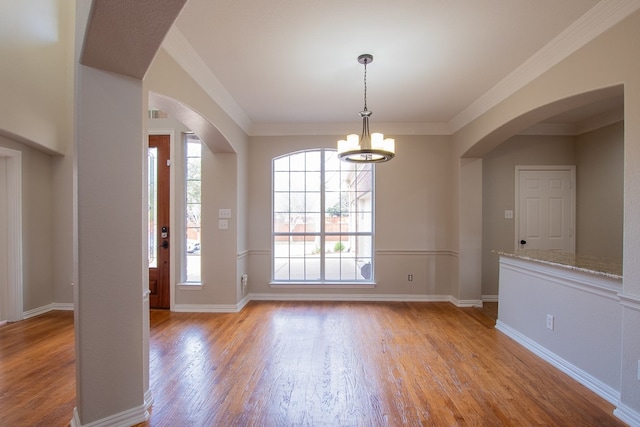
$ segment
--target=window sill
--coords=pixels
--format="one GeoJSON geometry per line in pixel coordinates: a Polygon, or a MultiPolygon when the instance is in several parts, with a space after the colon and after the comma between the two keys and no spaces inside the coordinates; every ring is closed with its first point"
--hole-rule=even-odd
{"type": "Polygon", "coordinates": [[[202,290],[202,283],[200,282],[193,282],[189,283],[178,283],[176,287],[180,290],[194,291],[195,290],[202,290]]]}
{"type": "Polygon", "coordinates": [[[270,282],[270,288],[287,288],[310,289],[370,289],[376,287],[376,282],[371,282],[364,283],[360,282],[311,282],[307,283],[301,282],[270,282]]]}

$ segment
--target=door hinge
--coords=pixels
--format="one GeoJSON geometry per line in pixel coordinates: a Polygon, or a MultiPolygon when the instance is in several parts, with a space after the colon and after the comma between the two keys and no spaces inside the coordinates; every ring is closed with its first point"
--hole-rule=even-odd
{"type": "Polygon", "coordinates": [[[171,165],[171,161],[169,158],[167,161],[167,166],[170,167],[171,165]]]}

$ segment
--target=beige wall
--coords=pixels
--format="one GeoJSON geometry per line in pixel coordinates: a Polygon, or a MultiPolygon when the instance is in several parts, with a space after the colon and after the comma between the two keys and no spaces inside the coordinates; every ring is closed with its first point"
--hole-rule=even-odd
{"type": "Polygon", "coordinates": [[[15,141],[0,136],[0,146],[22,152],[22,228],[23,244],[22,248],[23,264],[23,311],[33,310],[47,305],[53,302],[53,290],[52,277],[53,267],[52,254],[53,240],[52,201],[52,161],[51,156],[33,148],[15,141]]]}
{"type": "Polygon", "coordinates": [[[623,242],[623,205],[624,183],[624,122],[614,124],[576,137],[576,254],[593,256],[622,262],[623,242]]]}
{"type": "Polygon", "coordinates": [[[622,261],[623,159],[623,123],[621,122],[576,137],[564,136],[514,136],[487,154],[483,160],[483,228],[482,295],[498,295],[498,257],[492,250],[514,250],[514,219],[504,219],[504,210],[515,210],[515,165],[576,165],[576,254],[599,257],[622,261]]]}
{"type": "Polygon", "coordinates": [[[573,137],[547,136],[513,136],[483,157],[483,223],[482,232],[483,236],[482,249],[482,295],[489,296],[498,295],[498,256],[491,251],[496,250],[514,250],[514,219],[504,219],[504,210],[515,210],[515,165],[575,165],[575,143],[573,137]]]}
{"type": "MultiPolygon", "coordinates": [[[[329,293],[360,293],[432,295],[449,295],[449,270],[452,256],[450,231],[451,219],[450,213],[452,189],[448,176],[449,171],[450,145],[447,137],[429,136],[397,136],[396,141],[398,155],[392,162],[376,165],[375,194],[376,199],[375,212],[376,288],[358,291],[354,289],[341,290],[329,289],[329,293]],[[407,282],[407,274],[414,274],[414,282],[407,282]]],[[[287,289],[273,289],[268,286],[271,276],[270,252],[271,248],[271,162],[274,157],[300,150],[318,148],[335,148],[337,136],[288,136],[284,137],[252,137],[250,145],[249,172],[249,244],[251,248],[250,265],[250,292],[260,294],[273,292],[302,293],[301,288],[287,289]]],[[[317,288],[309,292],[321,293],[317,288]]]]}
{"type": "Polygon", "coordinates": [[[0,133],[33,145],[52,153],[68,153],[71,147],[73,86],[72,73],[74,26],[74,2],[53,0],[0,1],[0,59],[0,91],[2,98],[0,105],[0,133]]]}
{"type": "MultiPolygon", "coordinates": [[[[0,3],[0,91],[2,98],[0,105],[0,134],[13,144],[23,143],[22,152],[31,146],[37,150],[28,150],[29,157],[39,157],[42,163],[47,163],[48,177],[43,179],[44,170],[31,167],[25,173],[25,182],[43,180],[37,191],[48,192],[47,208],[40,211],[48,214],[46,219],[41,218],[36,225],[30,224],[25,237],[46,225],[45,240],[31,246],[31,251],[47,251],[40,262],[33,259],[26,261],[24,310],[28,310],[42,307],[52,303],[71,304],[73,300],[71,283],[73,275],[73,161],[71,157],[49,157],[49,154],[71,154],[73,135],[72,115],[73,99],[74,22],[75,16],[74,2],[54,0],[27,0],[0,3]],[[43,267],[38,263],[48,263],[54,266],[43,267]],[[31,288],[37,282],[38,290],[31,288]]],[[[45,203],[38,199],[37,204],[45,203]]]]}
{"type": "MultiPolygon", "coordinates": [[[[202,225],[202,277],[203,285],[200,290],[175,290],[175,304],[206,306],[224,305],[231,308],[241,299],[240,276],[246,272],[247,228],[247,177],[249,172],[246,167],[248,137],[206,93],[165,51],[160,50],[144,80],[145,92],[161,95],[152,99],[160,102],[156,105],[200,137],[207,149],[203,150],[202,225]],[[219,230],[218,225],[218,211],[221,207],[233,210],[228,230],[219,230]]],[[[176,173],[176,187],[181,176],[176,173]]]]}
{"type": "MultiPolygon", "coordinates": [[[[624,268],[623,289],[620,295],[620,308],[622,312],[622,347],[620,404],[616,410],[619,415],[637,418],[640,411],[640,384],[637,380],[637,362],[640,358],[640,342],[637,338],[637,332],[640,328],[640,265],[637,261],[640,257],[640,154],[640,123],[637,119],[640,115],[640,56],[636,45],[640,37],[640,12],[636,12],[522,88],[516,91],[490,110],[454,134],[455,151],[458,156],[481,157],[510,137],[533,124],[562,111],[562,107],[577,106],[584,102],[593,101],[601,95],[606,96],[622,87],[624,91],[625,122],[624,130],[623,267],[624,268]]],[[[460,216],[481,215],[481,209],[477,211],[459,212],[460,216]]]]}

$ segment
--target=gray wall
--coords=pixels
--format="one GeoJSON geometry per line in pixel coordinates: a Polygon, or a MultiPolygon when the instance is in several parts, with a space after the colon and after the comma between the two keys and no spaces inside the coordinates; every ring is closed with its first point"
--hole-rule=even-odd
{"type": "Polygon", "coordinates": [[[53,270],[52,253],[53,236],[52,213],[52,160],[51,156],[33,148],[7,138],[0,136],[0,146],[22,152],[22,186],[23,280],[23,311],[28,311],[53,303],[53,285],[52,274],[53,270]]]}
{"type": "Polygon", "coordinates": [[[617,123],[576,137],[576,178],[578,184],[576,188],[576,254],[594,256],[618,261],[622,261],[623,238],[624,139],[624,122],[617,123]]]}
{"type": "Polygon", "coordinates": [[[515,209],[515,165],[576,165],[576,254],[601,257],[622,261],[623,161],[623,121],[579,136],[514,136],[483,157],[483,237],[482,294],[486,296],[498,295],[498,256],[492,250],[514,250],[514,219],[504,219],[504,211],[515,209]]]}
{"type": "MultiPolygon", "coordinates": [[[[451,197],[453,190],[450,177],[451,151],[449,138],[441,136],[398,136],[396,140],[398,155],[392,162],[376,165],[375,242],[376,257],[375,274],[377,286],[373,289],[330,289],[331,293],[403,295],[430,296],[450,294],[450,266],[453,258],[451,238],[451,197]],[[407,280],[408,274],[413,274],[413,282],[407,280]]],[[[251,248],[249,280],[250,292],[261,294],[291,293],[291,289],[276,289],[269,286],[271,275],[271,173],[272,159],[277,156],[299,150],[322,147],[335,148],[337,137],[328,136],[252,137],[249,164],[249,244],[251,248]]],[[[306,292],[298,287],[292,291],[299,295],[306,292]]],[[[326,291],[316,289],[309,291],[328,295],[326,291]]]]}
{"type": "Polygon", "coordinates": [[[483,158],[483,250],[482,273],[482,295],[498,295],[498,256],[491,251],[496,250],[514,250],[514,219],[504,219],[504,210],[515,210],[515,165],[573,165],[575,161],[575,143],[573,137],[532,136],[514,136],[503,143],[483,158]]]}

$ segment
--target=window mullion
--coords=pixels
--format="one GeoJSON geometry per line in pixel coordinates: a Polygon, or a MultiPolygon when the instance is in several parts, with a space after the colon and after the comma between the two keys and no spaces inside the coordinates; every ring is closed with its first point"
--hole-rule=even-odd
{"type": "Polygon", "coordinates": [[[326,224],[325,213],[326,211],[325,206],[326,202],[325,191],[325,149],[321,149],[320,168],[320,237],[320,272],[321,280],[324,281],[326,276],[325,273],[325,234],[326,224]]]}

